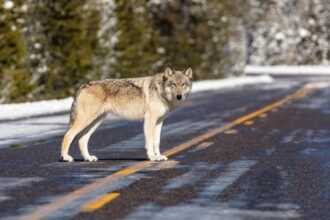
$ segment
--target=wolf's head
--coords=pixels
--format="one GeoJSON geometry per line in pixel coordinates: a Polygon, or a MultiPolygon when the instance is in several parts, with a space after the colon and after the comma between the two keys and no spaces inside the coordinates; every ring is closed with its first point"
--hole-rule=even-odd
{"type": "Polygon", "coordinates": [[[173,101],[180,102],[184,101],[191,90],[192,86],[192,78],[193,72],[191,68],[188,68],[182,71],[177,71],[171,68],[172,67],[167,67],[165,70],[164,74],[165,86],[165,91],[166,97],[169,101],[173,101]]]}

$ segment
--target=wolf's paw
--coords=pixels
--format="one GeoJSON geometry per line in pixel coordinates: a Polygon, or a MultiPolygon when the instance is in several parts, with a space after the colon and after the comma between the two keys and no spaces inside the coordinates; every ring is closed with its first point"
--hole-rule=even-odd
{"type": "Polygon", "coordinates": [[[169,159],[164,155],[155,155],[155,161],[165,161],[169,159]]]}
{"type": "Polygon", "coordinates": [[[156,161],[156,155],[148,155],[148,159],[151,161],[156,161]]]}
{"type": "Polygon", "coordinates": [[[155,161],[164,161],[169,159],[165,156],[163,155],[155,155],[151,158],[149,157],[150,160],[155,161]]]}
{"type": "Polygon", "coordinates": [[[85,157],[84,160],[90,162],[95,162],[99,159],[95,156],[90,155],[90,156],[85,157]]]}
{"type": "Polygon", "coordinates": [[[73,158],[69,155],[63,155],[65,156],[61,156],[60,160],[64,162],[72,162],[73,160],[73,158]]]}
{"type": "Polygon", "coordinates": [[[150,155],[148,156],[149,160],[154,161],[165,161],[169,159],[164,155],[150,155]]]}

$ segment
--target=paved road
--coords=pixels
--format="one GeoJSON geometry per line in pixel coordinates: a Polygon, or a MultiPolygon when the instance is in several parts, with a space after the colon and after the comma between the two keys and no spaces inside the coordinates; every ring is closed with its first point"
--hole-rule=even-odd
{"type": "MultiPolygon", "coordinates": [[[[91,150],[100,160],[96,163],[81,162],[76,142],[72,148],[72,155],[78,160],[72,163],[58,162],[61,129],[55,132],[40,133],[24,144],[22,136],[17,141],[21,144],[13,144],[15,137],[9,142],[0,143],[0,218],[7,219],[292,219],[330,219],[330,86],[329,79],[313,79],[303,78],[299,79],[277,79],[273,84],[242,87],[234,89],[205,92],[193,94],[185,105],[173,113],[165,122],[162,135],[162,150],[171,159],[166,162],[147,162],[143,146],[142,122],[108,121],[93,136],[90,142],[91,150]],[[318,83],[310,81],[323,81],[318,83]]],[[[13,125],[37,122],[41,125],[66,116],[55,116],[47,118],[24,120],[10,123],[13,125]]],[[[61,119],[61,127],[65,126],[65,121],[61,119]]]]}

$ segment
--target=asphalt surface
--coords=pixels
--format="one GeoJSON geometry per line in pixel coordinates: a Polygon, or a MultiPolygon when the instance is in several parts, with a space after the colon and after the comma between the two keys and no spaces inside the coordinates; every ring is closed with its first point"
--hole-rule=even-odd
{"type": "Polygon", "coordinates": [[[7,219],[253,219],[330,219],[330,84],[324,83],[330,79],[287,78],[277,80],[272,84],[243,87],[233,89],[194,93],[186,103],[167,118],[164,124],[161,141],[161,150],[170,155],[168,162],[150,162],[146,160],[141,122],[119,121],[112,124],[108,122],[94,133],[89,143],[90,151],[100,159],[97,163],[82,162],[76,142],[71,148],[71,155],[77,160],[71,164],[58,161],[61,138],[60,132],[53,136],[41,137],[25,143],[20,138],[16,144],[0,146],[0,219],[7,219]],[[323,84],[314,83],[321,80],[323,84]]]}

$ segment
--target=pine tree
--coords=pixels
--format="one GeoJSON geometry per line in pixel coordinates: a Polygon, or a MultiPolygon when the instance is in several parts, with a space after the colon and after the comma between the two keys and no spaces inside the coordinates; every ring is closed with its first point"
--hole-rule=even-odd
{"type": "Polygon", "coordinates": [[[34,100],[39,99],[39,96],[42,96],[45,92],[45,84],[48,78],[49,72],[50,71],[48,67],[49,60],[49,56],[47,40],[44,34],[44,28],[41,22],[44,18],[42,13],[40,12],[40,8],[46,7],[42,0],[26,0],[27,8],[27,12],[25,25],[27,30],[25,36],[27,43],[27,48],[29,69],[32,74],[30,81],[30,83],[34,85],[34,89],[28,94],[28,98],[34,100]]]}
{"type": "MultiPolygon", "coordinates": [[[[154,17],[154,29],[160,36],[160,42],[159,47],[164,48],[163,63],[172,65],[177,68],[182,69],[190,66],[195,70],[194,79],[219,78],[228,75],[228,70],[233,58],[229,54],[229,48],[228,41],[230,37],[229,34],[228,23],[229,17],[228,4],[233,4],[228,2],[214,0],[206,1],[180,1],[170,1],[158,2],[149,4],[150,9],[153,13],[154,17]]],[[[231,9],[235,11],[238,8],[232,7],[231,9]]]]}
{"type": "Polygon", "coordinates": [[[118,37],[118,42],[115,47],[116,57],[116,61],[115,70],[118,77],[133,77],[153,74],[156,68],[155,64],[159,58],[156,50],[157,42],[157,37],[154,33],[152,27],[152,19],[149,13],[146,12],[146,1],[142,0],[121,1],[117,0],[116,5],[115,14],[117,18],[117,31],[120,33],[118,37]]]}
{"type": "Polygon", "coordinates": [[[22,1],[16,0],[17,1],[0,0],[0,76],[1,81],[0,86],[0,102],[2,103],[12,101],[19,101],[30,92],[33,86],[30,83],[31,74],[28,70],[26,43],[24,36],[24,30],[23,25],[25,21],[25,13],[22,1]]]}
{"type": "Polygon", "coordinates": [[[116,59],[115,52],[114,48],[117,43],[118,37],[117,38],[118,33],[116,30],[117,20],[114,11],[116,7],[114,0],[105,0],[103,1],[91,1],[91,5],[92,3],[98,11],[100,15],[100,20],[97,32],[98,36],[98,42],[99,46],[94,60],[94,68],[100,75],[100,79],[115,78],[116,76],[114,69],[116,63],[116,59]]]}
{"type": "Polygon", "coordinates": [[[45,7],[39,9],[44,18],[42,22],[44,33],[47,39],[47,47],[49,51],[49,74],[46,83],[46,93],[53,96],[60,97],[65,97],[69,95],[73,95],[77,87],[85,81],[98,78],[97,74],[93,73],[93,62],[94,52],[97,47],[97,32],[99,16],[96,10],[91,10],[86,3],[88,1],[68,1],[64,0],[56,1],[51,1],[43,0],[45,7]]]}
{"type": "Polygon", "coordinates": [[[300,65],[307,64],[311,65],[322,64],[329,64],[330,59],[329,32],[327,27],[330,23],[329,18],[328,2],[321,0],[292,0],[274,1],[266,2],[262,0],[251,0],[252,6],[249,15],[249,24],[248,26],[250,39],[249,48],[249,64],[260,65],[268,64],[273,65],[300,65]]]}

